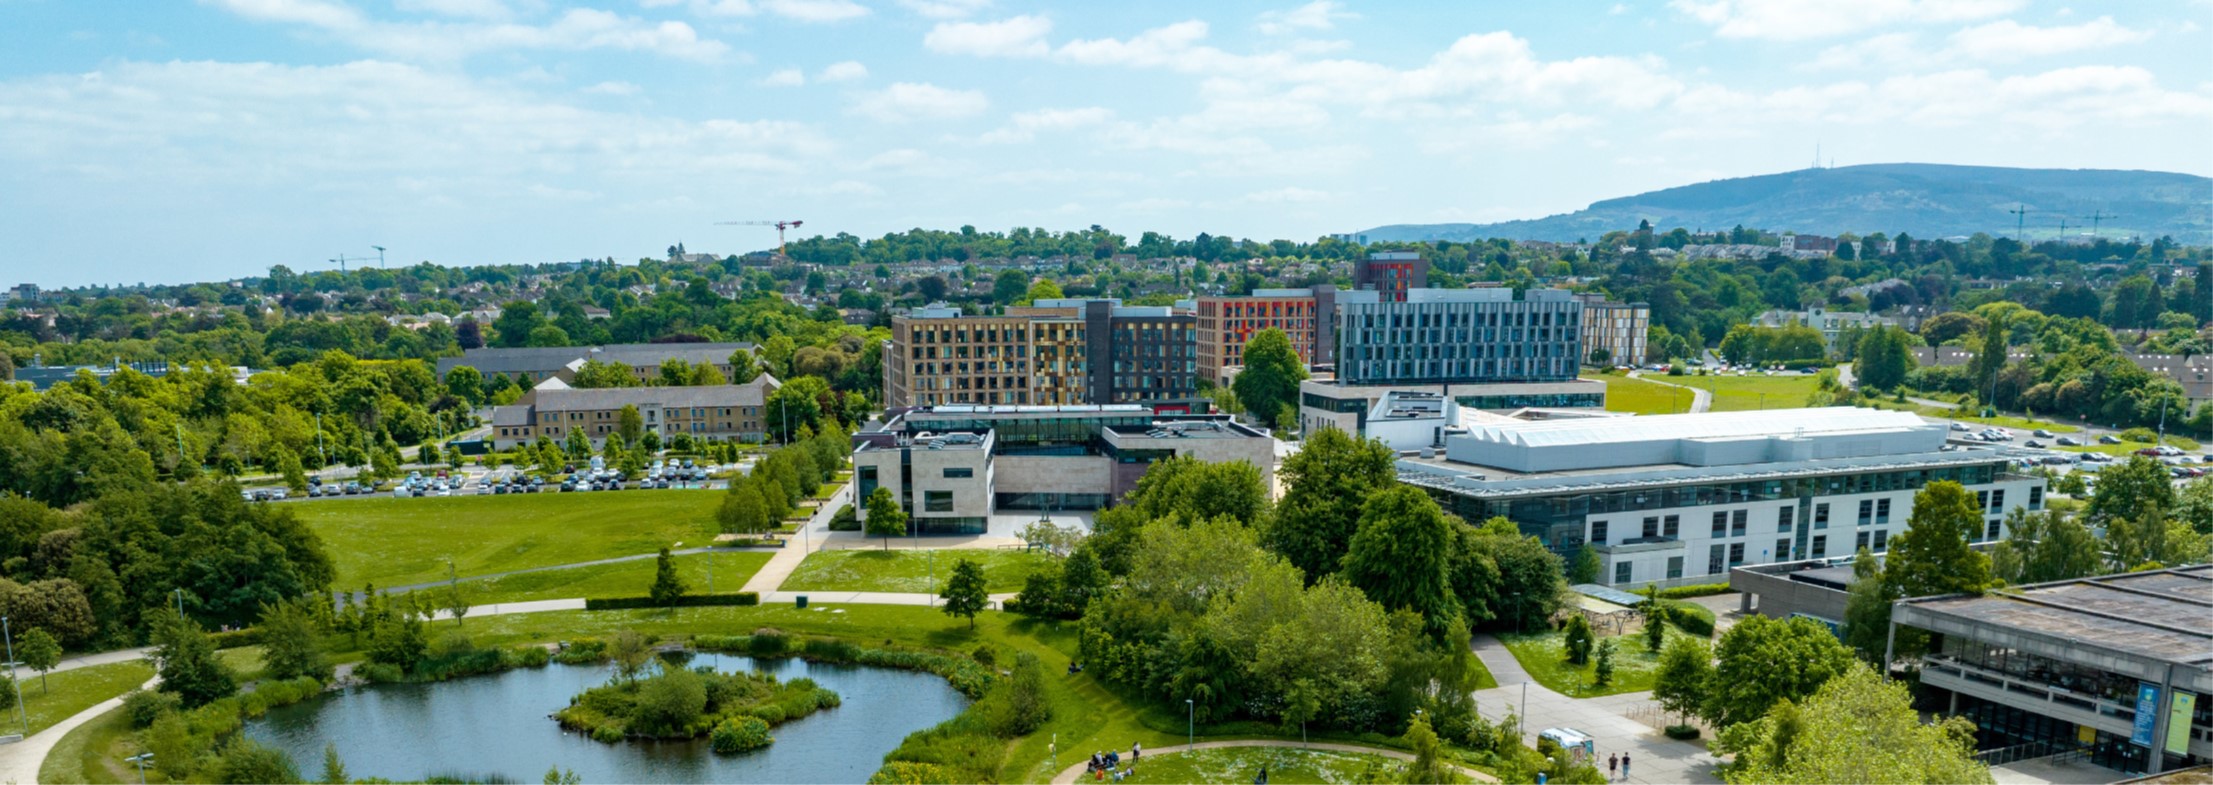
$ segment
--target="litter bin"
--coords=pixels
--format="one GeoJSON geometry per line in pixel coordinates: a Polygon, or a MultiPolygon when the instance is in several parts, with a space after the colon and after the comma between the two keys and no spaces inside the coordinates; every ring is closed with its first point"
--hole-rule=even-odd
{"type": "Polygon", "coordinates": [[[804,609],[808,607],[808,597],[805,595],[797,595],[795,599],[795,607],[799,609],[804,609]]]}

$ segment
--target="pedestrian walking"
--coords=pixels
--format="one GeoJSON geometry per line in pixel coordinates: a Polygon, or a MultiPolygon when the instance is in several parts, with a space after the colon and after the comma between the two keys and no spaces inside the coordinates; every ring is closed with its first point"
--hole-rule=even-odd
{"type": "Polygon", "coordinates": [[[1131,760],[1133,764],[1141,758],[1141,744],[1133,742],[1131,760]]]}
{"type": "Polygon", "coordinates": [[[1608,765],[1608,776],[1610,781],[1616,777],[1619,767],[1619,753],[1609,754],[1608,765]]]}
{"type": "Polygon", "coordinates": [[[1621,775],[1623,779],[1627,779],[1630,775],[1631,763],[1631,756],[1627,753],[1623,753],[1621,763],[1621,775]]]}

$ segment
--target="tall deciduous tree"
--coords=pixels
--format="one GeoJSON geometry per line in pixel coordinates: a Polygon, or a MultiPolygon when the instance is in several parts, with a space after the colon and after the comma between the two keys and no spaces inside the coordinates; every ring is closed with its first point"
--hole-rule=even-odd
{"type": "Polygon", "coordinates": [[[1881,563],[1864,547],[1857,552],[1853,565],[1853,580],[1849,585],[1842,637],[1862,660],[1880,665],[1890,642],[1889,633],[1890,608],[1899,597],[1893,594],[1897,587],[1883,580],[1881,563]]]}
{"type": "MultiPolygon", "coordinates": [[[[1882,573],[1883,595],[1892,600],[1945,594],[1978,593],[1993,585],[1990,557],[1970,545],[1983,530],[1983,516],[1974,494],[1955,481],[1932,482],[1917,493],[1906,531],[1890,539],[1882,573]]],[[[1895,656],[1913,656],[1919,653],[1927,638],[1911,628],[1900,631],[1892,648],[1895,656]]],[[[1888,628],[1890,604],[1884,603],[1879,621],[1888,628]]],[[[1871,624],[1877,619],[1864,619],[1862,623],[1871,624]]]]}
{"type": "Polygon", "coordinates": [[[1232,383],[1232,388],[1243,405],[1257,417],[1273,421],[1275,427],[1288,427],[1289,423],[1280,421],[1280,412],[1297,404],[1299,383],[1307,378],[1306,366],[1299,357],[1285,332],[1275,327],[1256,332],[1248,341],[1243,351],[1243,367],[1232,383]]]}
{"type": "Polygon", "coordinates": [[[314,623],[303,603],[313,600],[291,600],[266,607],[259,627],[264,648],[263,659],[266,672],[271,678],[290,679],[306,675],[327,680],[333,672],[318,642],[314,623]]]}
{"type": "Polygon", "coordinates": [[[41,693],[45,694],[47,687],[47,674],[60,663],[63,651],[60,645],[52,635],[42,628],[32,628],[24,633],[17,643],[17,654],[23,664],[40,673],[41,677],[41,693]]]}
{"type": "Polygon", "coordinates": [[[986,584],[981,566],[971,560],[963,558],[955,562],[946,585],[939,596],[944,602],[941,609],[947,615],[967,617],[972,631],[974,627],[974,618],[988,603],[986,584]]]}
{"type": "Polygon", "coordinates": [[[1801,701],[1782,702],[1760,719],[1722,730],[1716,751],[1736,754],[1737,761],[1722,773],[1731,785],[1757,783],[1993,783],[1988,766],[1975,760],[1974,725],[1966,719],[1955,717],[1924,725],[1905,684],[1887,680],[1868,667],[1855,666],[1833,678],[1801,701]]]}
{"type": "Polygon", "coordinates": [[[1324,429],[1307,437],[1300,450],[1284,460],[1276,475],[1286,488],[1273,521],[1264,537],[1264,544],[1303,571],[1310,583],[1338,568],[1358,528],[1363,504],[1372,493],[1395,485],[1395,454],[1380,441],[1359,438],[1338,429],[1324,429]]]}
{"type": "Polygon", "coordinates": [[[1679,722],[1685,716],[1698,714],[1713,675],[1712,652],[1706,642],[1687,635],[1672,638],[1661,651],[1660,662],[1654,683],[1653,696],[1663,710],[1676,716],[1679,722]]]}
{"type": "Polygon", "coordinates": [[[1450,629],[1464,624],[1461,605],[1449,582],[1453,540],[1452,523],[1426,492],[1416,487],[1396,485],[1369,496],[1358,529],[1343,560],[1343,577],[1387,609],[1408,609],[1421,614],[1432,640],[1441,640],[1450,629]]]}
{"type": "Polygon", "coordinates": [[[2177,506],[2170,474],[2165,466],[2146,456],[2132,456],[2125,462],[2111,467],[2099,473],[2096,489],[2087,507],[2087,512],[2093,523],[2108,526],[2119,520],[2135,521],[2150,515],[2154,517],[2177,506]]]}
{"type": "Polygon", "coordinates": [[[884,549],[888,551],[888,539],[893,536],[905,536],[908,523],[908,516],[888,488],[878,487],[869,497],[866,504],[867,518],[863,525],[867,536],[879,536],[884,538],[884,549]]]}
{"type": "Polygon", "coordinates": [[[638,408],[632,404],[625,404],[618,412],[616,433],[626,446],[636,445],[644,432],[644,425],[642,415],[638,408]]]}
{"type": "Polygon", "coordinates": [[[189,619],[163,611],[157,625],[156,640],[158,647],[153,657],[159,662],[160,690],[178,693],[186,707],[195,707],[230,695],[237,690],[236,676],[217,658],[215,644],[199,626],[189,619]]]}
{"type": "Polygon", "coordinates": [[[766,531],[769,527],[769,517],[766,503],[757,482],[745,477],[733,477],[729,488],[718,510],[717,517],[723,531],[732,533],[751,534],[766,531]]]}
{"type": "Polygon", "coordinates": [[[2017,507],[2008,514],[2006,538],[1994,547],[1992,553],[1993,573],[1998,579],[2015,584],[2037,583],[2078,578],[2096,574],[2103,566],[2100,543],[2092,532],[2074,517],[2050,509],[2032,513],[2017,507]]]}
{"type": "Polygon", "coordinates": [[[1893,326],[1882,326],[1868,331],[1861,337],[1855,354],[1854,373],[1863,385],[1876,390],[1891,390],[1904,383],[1907,374],[1914,367],[1911,336],[1901,328],[1893,326]]]}
{"type": "Polygon", "coordinates": [[[1719,728],[1760,719],[1781,700],[1802,700],[1833,678],[1854,666],[1853,654],[1824,625],[1803,616],[1785,621],[1752,615],[1738,623],[1722,636],[1717,650],[1718,662],[1704,702],[1703,717],[1719,728]]]}

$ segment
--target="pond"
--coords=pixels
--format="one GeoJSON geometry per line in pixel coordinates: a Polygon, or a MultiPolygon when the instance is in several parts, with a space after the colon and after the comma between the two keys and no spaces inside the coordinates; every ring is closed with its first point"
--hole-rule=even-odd
{"type": "Polygon", "coordinates": [[[743,755],[714,755],[705,741],[600,743],[561,727],[549,716],[580,692],[608,681],[609,667],[552,665],[430,684],[369,685],[275,710],[244,728],[245,736],[289,753],[302,773],[312,779],[320,772],[325,742],[335,743],[351,777],[414,781],[433,775],[452,775],[476,781],[538,782],[551,765],[573,770],[586,782],[720,783],[724,782],[859,783],[878,771],[882,757],[912,732],[938,723],[964,710],[968,701],[941,678],[922,672],[703,653],[689,658],[688,666],[710,665],[721,671],[758,670],[785,680],[807,677],[841,695],[842,705],[776,727],[773,746],[743,755]]]}

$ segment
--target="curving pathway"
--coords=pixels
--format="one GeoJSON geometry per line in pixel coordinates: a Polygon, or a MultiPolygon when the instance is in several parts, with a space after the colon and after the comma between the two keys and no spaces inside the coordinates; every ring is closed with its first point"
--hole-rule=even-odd
{"type": "Polygon", "coordinates": [[[1712,395],[1710,391],[1695,387],[1667,382],[1660,379],[1644,375],[1642,371],[1632,371],[1627,375],[1631,378],[1636,378],[1651,383],[1691,391],[1693,399],[1689,409],[1689,413],[1703,413],[1710,410],[1712,401],[1712,395]]]}
{"type": "MultiPolygon", "coordinates": [[[[1393,749],[1332,742],[1293,743],[1281,740],[1249,739],[1201,742],[1194,745],[1180,745],[1145,751],[1146,755],[1168,755],[1185,753],[1195,750],[1247,747],[1276,747],[1298,749],[1312,749],[1380,755],[1402,761],[1412,761],[1415,756],[1411,753],[1393,749]]],[[[1054,785],[1076,785],[1084,773],[1088,761],[1080,760],[1052,777],[1050,781],[1054,785]]],[[[1478,782],[1497,783],[1496,778],[1478,770],[1453,765],[1456,770],[1478,782]]]]}
{"type": "MultiPolygon", "coordinates": [[[[34,734],[20,742],[0,747],[0,782],[15,783],[21,785],[36,785],[44,761],[55,745],[72,730],[122,705],[121,696],[101,702],[34,734]]],[[[140,685],[138,689],[152,689],[160,680],[155,677],[140,685]]]]}
{"type": "Polygon", "coordinates": [[[1722,761],[1706,750],[1703,740],[1690,742],[1668,739],[1659,729],[1632,718],[1655,713],[1649,691],[1578,699],[1567,696],[1538,684],[1497,637],[1481,633],[1470,643],[1475,653],[1500,686],[1476,692],[1479,713],[1495,722],[1511,711],[1520,716],[1523,731],[1533,744],[1536,732],[1553,727],[1573,728],[1593,736],[1599,758],[1618,752],[1629,754],[1633,761],[1632,774],[1614,781],[1633,783],[1721,783],[1716,768],[1722,761]]]}

